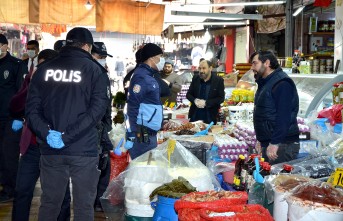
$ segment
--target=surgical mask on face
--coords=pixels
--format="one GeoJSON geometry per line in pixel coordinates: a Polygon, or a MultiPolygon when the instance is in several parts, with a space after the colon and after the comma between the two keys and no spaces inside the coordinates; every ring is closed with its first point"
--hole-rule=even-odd
{"type": "Polygon", "coordinates": [[[98,59],[98,61],[97,59],[98,63],[104,67],[105,67],[106,63],[106,59],[98,59]]]}
{"type": "Polygon", "coordinates": [[[155,62],[157,69],[159,70],[157,71],[162,71],[165,63],[165,59],[162,57],[161,56],[159,63],[156,64],[155,62]]]}
{"type": "Polygon", "coordinates": [[[31,58],[32,58],[36,56],[36,54],[35,50],[28,50],[27,53],[30,59],[31,58]]]}

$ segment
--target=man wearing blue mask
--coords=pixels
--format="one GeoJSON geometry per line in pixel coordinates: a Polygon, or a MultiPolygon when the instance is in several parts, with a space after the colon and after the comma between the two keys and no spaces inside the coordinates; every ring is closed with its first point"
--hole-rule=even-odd
{"type": "Polygon", "coordinates": [[[22,125],[22,119],[18,120],[13,120],[12,116],[10,116],[9,105],[11,99],[15,93],[19,90],[24,79],[23,76],[27,73],[27,69],[24,63],[20,60],[13,57],[8,51],[8,39],[2,34],[0,34],[0,183],[3,187],[0,193],[0,203],[9,201],[13,199],[19,156],[19,143],[22,125]]]}
{"type": "MultiPolygon", "coordinates": [[[[124,113],[126,118],[125,122],[127,131],[126,134],[126,140],[125,147],[129,152],[132,159],[134,159],[157,146],[157,139],[156,135],[158,130],[160,130],[163,118],[162,107],[160,99],[160,86],[156,77],[163,68],[165,61],[162,56],[163,52],[161,48],[155,44],[149,43],[142,48],[141,57],[142,62],[135,70],[131,78],[127,99],[127,102],[124,109],[124,113]]],[[[168,86],[166,91],[169,91],[168,86]]]]}

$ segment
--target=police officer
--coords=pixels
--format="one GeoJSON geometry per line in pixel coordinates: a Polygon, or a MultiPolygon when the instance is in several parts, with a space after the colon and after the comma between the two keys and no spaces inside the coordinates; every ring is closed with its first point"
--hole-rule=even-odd
{"type": "Polygon", "coordinates": [[[36,135],[41,149],[41,185],[42,189],[41,204],[38,217],[39,220],[56,220],[58,216],[65,193],[69,178],[71,177],[74,206],[74,221],[89,221],[94,219],[94,212],[93,205],[96,194],[96,189],[100,172],[98,168],[98,138],[96,126],[104,115],[110,101],[109,84],[105,69],[94,60],[90,54],[93,46],[93,38],[91,33],[87,28],[76,27],[68,32],[66,38],[67,44],[61,49],[60,53],[56,58],[41,65],[33,76],[29,90],[26,108],[26,114],[28,125],[36,135]]]}
{"type": "Polygon", "coordinates": [[[27,74],[27,68],[22,61],[11,56],[9,52],[7,52],[8,46],[8,39],[2,34],[0,34],[0,179],[0,184],[4,187],[0,193],[0,202],[6,202],[13,199],[19,156],[19,143],[22,125],[23,125],[21,120],[17,121],[10,117],[9,104],[12,97],[20,88],[25,76],[23,75],[27,74]],[[12,125],[15,130],[12,129],[12,125]]]}
{"type": "Polygon", "coordinates": [[[132,159],[134,159],[144,153],[156,147],[157,145],[157,139],[156,135],[161,126],[163,116],[160,98],[160,87],[155,77],[163,68],[164,64],[164,59],[162,56],[163,52],[161,48],[155,44],[149,43],[143,47],[141,54],[142,62],[135,70],[130,82],[127,103],[124,112],[126,116],[127,140],[126,141],[125,146],[128,150],[132,159]]]}
{"type": "MultiPolygon", "coordinates": [[[[97,193],[94,205],[94,208],[96,212],[103,211],[100,201],[100,198],[105,191],[109,183],[110,179],[110,174],[111,166],[109,152],[113,149],[113,145],[110,139],[108,134],[112,129],[112,121],[111,116],[112,108],[111,103],[109,103],[105,114],[101,121],[97,127],[99,135],[100,140],[99,141],[99,154],[100,152],[99,168],[101,172],[99,180],[97,187],[97,193]]],[[[94,59],[107,70],[108,70],[106,62],[106,56],[113,57],[112,55],[108,54],[105,44],[102,42],[93,42],[98,47],[93,47],[91,53],[94,59]]]]}

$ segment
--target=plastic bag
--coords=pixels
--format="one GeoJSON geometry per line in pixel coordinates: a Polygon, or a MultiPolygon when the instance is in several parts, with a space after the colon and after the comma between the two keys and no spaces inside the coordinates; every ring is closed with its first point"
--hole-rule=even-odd
{"type": "Polygon", "coordinates": [[[343,214],[343,192],[340,190],[335,188],[329,184],[320,182],[308,182],[295,188],[286,196],[286,200],[288,204],[289,208],[288,217],[291,220],[342,220],[343,214]]]}
{"type": "MultiPolygon", "coordinates": [[[[156,148],[140,156],[130,163],[129,169],[132,167],[142,166],[150,164],[152,166],[165,169],[160,169],[161,173],[157,174],[153,174],[153,179],[159,176],[166,176],[164,183],[172,181],[172,179],[177,179],[180,175],[190,182],[190,184],[197,188],[197,191],[205,191],[220,187],[218,182],[208,168],[195,156],[188,150],[179,142],[171,139],[167,140],[169,141],[161,144],[156,148]]],[[[145,179],[146,174],[145,173],[141,179],[145,179]]]]}
{"type": "Polygon", "coordinates": [[[210,209],[201,209],[199,213],[200,213],[200,217],[205,220],[212,221],[237,221],[235,220],[244,221],[272,221],[274,220],[267,209],[260,205],[235,205],[225,208],[221,207],[209,210],[210,209]]]}
{"type": "Polygon", "coordinates": [[[337,123],[342,123],[342,113],[343,105],[341,104],[336,104],[328,108],[326,108],[322,110],[318,113],[318,118],[328,118],[330,122],[330,125],[334,126],[337,123]]]}
{"type": "Polygon", "coordinates": [[[215,209],[221,207],[226,208],[229,206],[242,204],[246,204],[247,200],[248,200],[248,196],[246,192],[238,192],[222,191],[218,192],[212,191],[208,191],[206,192],[195,192],[185,195],[180,200],[176,201],[174,206],[176,211],[187,208],[196,209],[206,208],[207,209],[215,209]]]}
{"type": "Polygon", "coordinates": [[[236,88],[245,89],[247,89],[255,91],[256,87],[255,79],[254,75],[255,75],[253,71],[251,70],[249,70],[241,77],[236,86],[236,88]]]}
{"type": "Polygon", "coordinates": [[[110,183],[107,188],[102,197],[103,199],[107,199],[112,205],[116,205],[123,204],[124,202],[125,195],[124,186],[124,182],[126,174],[126,171],[123,172],[110,181],[110,183]]]}
{"type": "Polygon", "coordinates": [[[114,147],[116,147],[120,141],[121,139],[121,138],[125,137],[126,129],[124,124],[113,124],[112,127],[112,129],[109,134],[109,137],[114,147]]]}
{"type": "Polygon", "coordinates": [[[128,154],[122,152],[121,155],[117,155],[112,152],[110,152],[111,171],[110,174],[110,181],[116,177],[122,172],[126,169],[129,163],[128,162],[128,154]]]}

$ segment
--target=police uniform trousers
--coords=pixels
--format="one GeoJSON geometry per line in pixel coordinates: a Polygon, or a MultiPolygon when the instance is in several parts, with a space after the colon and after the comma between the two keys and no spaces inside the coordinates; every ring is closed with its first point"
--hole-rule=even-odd
{"type": "MultiPolygon", "coordinates": [[[[16,132],[12,130],[12,124],[13,120],[7,120],[4,130],[4,134],[1,139],[2,139],[1,146],[1,162],[3,166],[2,174],[2,178],[1,182],[3,187],[3,193],[9,195],[7,196],[13,197],[16,184],[16,179],[18,167],[19,157],[19,143],[21,135],[21,130],[16,131],[16,132]]],[[[5,121],[1,122],[2,123],[5,121]]]]}
{"type": "MultiPolygon", "coordinates": [[[[26,153],[21,156],[18,169],[16,187],[14,197],[12,215],[12,221],[28,221],[30,212],[31,204],[36,183],[40,175],[40,150],[38,146],[31,143],[26,153]]],[[[59,215],[57,221],[70,221],[70,204],[71,198],[69,184],[66,189],[63,201],[59,215]]]]}
{"type": "Polygon", "coordinates": [[[130,156],[132,160],[149,151],[157,147],[157,138],[156,134],[154,135],[150,134],[152,135],[149,135],[149,142],[145,143],[134,142],[133,147],[128,150],[130,154],[130,156]]]}
{"type": "Polygon", "coordinates": [[[97,186],[99,178],[100,172],[98,168],[98,163],[99,159],[98,156],[93,157],[83,156],[55,155],[41,155],[40,161],[41,167],[41,172],[40,176],[42,192],[41,201],[38,218],[38,221],[57,220],[69,180],[71,177],[72,187],[73,201],[74,221],[94,221],[94,209],[93,207],[96,195],[97,186]]]}

